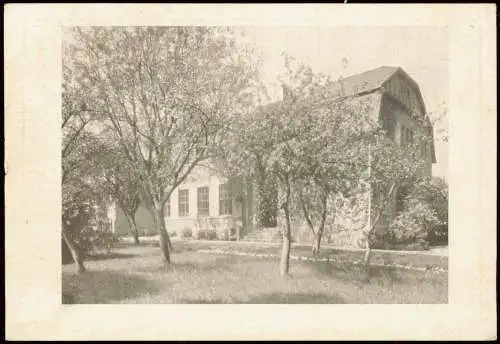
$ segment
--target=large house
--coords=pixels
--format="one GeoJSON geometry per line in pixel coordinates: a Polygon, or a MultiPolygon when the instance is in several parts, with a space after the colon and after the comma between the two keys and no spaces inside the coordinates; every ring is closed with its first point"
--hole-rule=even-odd
{"type": "MultiPolygon", "coordinates": [[[[191,230],[194,236],[201,229],[215,229],[223,239],[235,235],[244,240],[279,240],[279,233],[282,222],[274,209],[269,213],[271,220],[266,224],[257,225],[255,218],[257,211],[254,200],[255,189],[249,185],[228,180],[217,175],[208,167],[200,166],[174,191],[165,211],[168,231],[181,235],[184,230],[191,230]]],[[[421,174],[431,176],[432,164],[436,162],[433,140],[433,128],[427,115],[424,102],[418,85],[402,68],[383,66],[360,74],[347,77],[342,80],[339,96],[352,95],[360,99],[367,99],[373,106],[376,116],[383,122],[390,138],[401,144],[411,141],[420,134],[430,138],[429,142],[422,141],[419,152],[426,162],[421,174]]],[[[357,202],[359,209],[355,209],[347,202],[343,211],[345,216],[338,216],[340,223],[336,228],[351,228],[358,223],[363,223],[365,227],[370,224],[370,202],[357,202]]],[[[343,246],[359,246],[359,235],[363,229],[361,225],[358,231],[338,229],[328,233],[327,240],[343,246]]],[[[152,218],[148,210],[142,207],[138,211],[136,217],[139,230],[146,232],[153,229],[152,218]]],[[[115,232],[126,235],[129,231],[127,221],[122,212],[116,208],[114,227],[115,232]]],[[[379,226],[383,229],[397,212],[397,191],[389,208],[379,226]]],[[[303,230],[304,223],[295,223],[293,236],[296,241],[310,240],[309,230],[303,230]]],[[[371,199],[372,195],[367,193],[366,200],[371,199]]]]}

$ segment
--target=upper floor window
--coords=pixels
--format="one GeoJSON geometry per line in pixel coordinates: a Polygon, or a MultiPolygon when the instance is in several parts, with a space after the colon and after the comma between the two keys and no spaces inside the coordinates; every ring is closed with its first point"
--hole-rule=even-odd
{"type": "Polygon", "coordinates": [[[401,132],[400,143],[402,147],[407,147],[414,144],[414,132],[410,129],[406,127],[402,126],[401,128],[401,132]]]}
{"type": "Polygon", "coordinates": [[[207,187],[199,187],[197,190],[197,215],[201,217],[204,217],[209,216],[209,188],[207,187]]]}
{"type": "Polygon", "coordinates": [[[189,215],[189,190],[187,189],[182,189],[184,190],[179,190],[178,195],[179,217],[184,217],[189,215]]]}
{"type": "Polygon", "coordinates": [[[228,215],[232,214],[232,197],[231,193],[230,186],[229,184],[220,184],[219,187],[219,215],[228,215]]]}
{"type": "Polygon", "coordinates": [[[387,135],[387,137],[394,141],[395,127],[395,123],[393,119],[389,117],[390,118],[386,117],[385,119],[384,117],[382,124],[385,131],[387,135]]]}

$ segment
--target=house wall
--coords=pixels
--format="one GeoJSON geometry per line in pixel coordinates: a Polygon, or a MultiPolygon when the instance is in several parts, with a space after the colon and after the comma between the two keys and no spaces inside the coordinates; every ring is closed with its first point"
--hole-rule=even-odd
{"type": "MultiPolygon", "coordinates": [[[[362,239],[364,238],[363,232],[367,231],[369,224],[369,192],[367,188],[367,191],[351,199],[340,197],[329,200],[330,209],[325,224],[325,231],[321,242],[337,246],[356,248],[363,247],[362,239]]],[[[301,211],[299,210],[293,212],[291,222],[292,236],[293,242],[308,244],[312,243],[314,236],[311,230],[305,221],[301,211]]],[[[285,228],[285,220],[283,211],[278,212],[278,229],[282,232],[285,228]]]]}
{"type": "MultiPolygon", "coordinates": [[[[170,233],[174,232],[180,236],[185,228],[191,229],[194,237],[200,229],[216,229],[222,239],[231,228],[241,227],[240,234],[250,230],[253,223],[252,219],[253,213],[252,209],[247,209],[248,205],[252,205],[252,192],[251,188],[238,181],[233,181],[230,183],[232,195],[232,215],[220,215],[219,210],[219,185],[229,182],[226,178],[219,177],[212,172],[209,168],[200,166],[194,170],[182,184],[172,192],[170,199],[170,217],[165,209],[167,231],[170,233]],[[202,217],[198,216],[197,211],[197,189],[200,187],[209,187],[209,215],[202,217]],[[188,190],[188,195],[189,212],[188,216],[179,216],[179,190],[188,190]]],[[[137,227],[142,233],[155,235],[153,218],[150,212],[142,203],[136,214],[137,227]]],[[[115,233],[122,235],[129,235],[129,226],[125,216],[122,211],[118,208],[116,212],[115,233]]]]}
{"type": "MultiPolygon", "coordinates": [[[[396,100],[392,97],[386,94],[382,99],[380,114],[381,118],[385,120],[392,120],[393,129],[394,131],[393,139],[400,145],[403,128],[407,128],[413,131],[415,136],[417,133],[424,136],[429,137],[423,120],[420,116],[424,115],[420,112],[410,114],[410,111],[403,106],[396,100]]],[[[387,208],[376,227],[378,232],[385,230],[396,215],[397,211],[397,190],[395,190],[390,201],[390,205],[387,208]]],[[[432,155],[431,146],[429,143],[425,152],[426,154],[423,158],[425,162],[423,167],[417,173],[421,176],[431,176],[432,170],[432,155]]],[[[418,110],[422,110],[420,106],[418,110]]]]}
{"type": "MultiPolygon", "coordinates": [[[[153,222],[153,218],[150,212],[145,205],[141,204],[137,211],[136,216],[136,222],[137,228],[141,235],[156,235],[153,222]]],[[[130,235],[130,230],[128,222],[123,212],[119,207],[115,207],[115,223],[114,227],[115,233],[121,236],[126,236],[130,235]]]]}
{"type": "MultiPolygon", "coordinates": [[[[203,229],[214,228],[221,234],[232,228],[241,227],[243,235],[257,228],[255,219],[256,209],[253,187],[240,181],[233,181],[233,215],[219,216],[219,185],[228,181],[211,172],[210,168],[200,167],[195,169],[182,185],[172,193],[170,201],[170,216],[166,218],[168,231],[181,235],[183,228],[191,228],[195,237],[198,230],[203,229]],[[201,218],[197,216],[197,187],[209,186],[209,216],[201,218]],[[178,217],[178,199],[179,189],[189,189],[189,215],[185,217],[178,217]]],[[[418,96],[418,91],[411,83],[407,83],[405,79],[398,76],[388,81],[386,92],[375,92],[359,97],[358,101],[365,101],[378,105],[373,108],[375,118],[390,119],[393,125],[393,139],[400,144],[401,140],[402,127],[406,127],[416,132],[425,133],[424,121],[418,119],[424,116],[425,109],[418,96]],[[406,94],[409,99],[398,102],[396,98],[406,94]]],[[[327,227],[324,241],[335,245],[350,247],[359,247],[361,238],[374,215],[371,208],[372,193],[368,191],[355,200],[346,201],[342,207],[336,212],[335,221],[327,227]]],[[[292,221],[293,238],[297,242],[311,242],[312,233],[300,216],[296,216],[292,221]]],[[[380,232],[386,230],[392,219],[396,214],[397,200],[394,192],[388,208],[375,229],[380,232]]],[[[136,216],[139,230],[148,230],[153,228],[153,223],[151,215],[142,205],[136,216]]],[[[118,208],[116,219],[116,231],[121,234],[128,234],[128,224],[123,214],[118,208]]],[[[429,146],[426,152],[426,164],[419,173],[430,177],[432,166],[432,152],[429,146]]],[[[282,210],[278,214],[278,229],[282,230],[285,223],[282,210]]]]}

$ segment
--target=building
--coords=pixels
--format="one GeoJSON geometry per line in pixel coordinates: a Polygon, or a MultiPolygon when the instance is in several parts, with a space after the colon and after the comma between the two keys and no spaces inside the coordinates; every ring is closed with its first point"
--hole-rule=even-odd
{"type": "MultiPolygon", "coordinates": [[[[183,230],[190,229],[195,237],[200,229],[215,229],[221,238],[237,235],[244,239],[266,240],[279,239],[280,228],[283,223],[278,216],[270,216],[276,220],[262,226],[257,226],[255,219],[256,209],[254,202],[253,188],[238,181],[229,181],[216,175],[210,168],[199,166],[173,193],[165,213],[168,231],[181,235],[183,230]]],[[[420,153],[426,162],[421,174],[427,176],[431,176],[432,164],[436,162],[433,139],[433,131],[418,84],[402,68],[383,66],[360,74],[344,78],[336,96],[354,95],[356,98],[368,100],[373,106],[376,116],[382,121],[390,138],[401,144],[412,142],[418,133],[430,138],[430,143],[421,143],[420,153]]],[[[365,202],[358,202],[356,210],[348,201],[341,211],[340,222],[336,228],[350,228],[351,230],[333,230],[328,234],[327,240],[343,246],[358,246],[360,233],[370,223],[370,203],[371,195],[366,195],[365,202]],[[357,225],[359,230],[352,230],[357,225]]],[[[137,213],[137,224],[139,229],[146,231],[153,228],[151,214],[142,206],[137,213]]],[[[379,225],[379,230],[386,228],[390,220],[397,212],[398,191],[391,201],[391,205],[379,225]]],[[[115,232],[122,234],[128,233],[128,225],[124,215],[118,209],[116,213],[115,232]]],[[[305,224],[295,223],[296,232],[293,237],[297,241],[310,241],[310,230],[300,230],[305,224]]]]}
{"type": "MultiPolygon", "coordinates": [[[[252,206],[252,188],[236,180],[229,180],[218,175],[208,166],[197,166],[188,177],[172,194],[165,208],[165,217],[168,233],[181,236],[184,231],[190,231],[195,238],[200,230],[216,230],[218,238],[227,240],[231,237],[236,240],[253,229],[253,218],[254,210],[252,206]]],[[[155,235],[152,214],[141,204],[136,214],[137,227],[142,235],[155,235]]],[[[117,206],[114,226],[115,232],[121,235],[129,235],[129,225],[123,212],[117,206]]]]}

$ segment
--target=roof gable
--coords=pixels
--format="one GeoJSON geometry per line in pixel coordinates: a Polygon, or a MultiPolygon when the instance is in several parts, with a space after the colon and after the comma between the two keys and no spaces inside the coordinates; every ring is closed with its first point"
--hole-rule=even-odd
{"type": "MultiPolygon", "coordinates": [[[[415,91],[423,109],[425,119],[425,123],[430,129],[432,138],[431,142],[432,158],[432,163],[436,162],[434,141],[433,136],[433,127],[426,112],[425,104],[419,87],[415,80],[410,76],[400,67],[386,66],[380,66],[380,67],[358,74],[339,79],[333,86],[332,94],[332,98],[324,103],[326,103],[338,101],[350,96],[361,97],[369,94],[381,88],[396,75],[398,75],[407,80],[415,91]]],[[[283,100],[258,107],[260,111],[274,111],[278,109],[283,100]]],[[[380,108],[381,97],[369,97],[368,100],[375,109],[380,108]]],[[[317,104],[320,106],[325,104],[317,104]]]]}
{"type": "Polygon", "coordinates": [[[344,95],[352,95],[371,91],[375,90],[379,88],[396,73],[400,69],[397,67],[386,66],[382,66],[377,68],[358,74],[343,78],[336,83],[340,85],[342,83],[344,95]]]}

